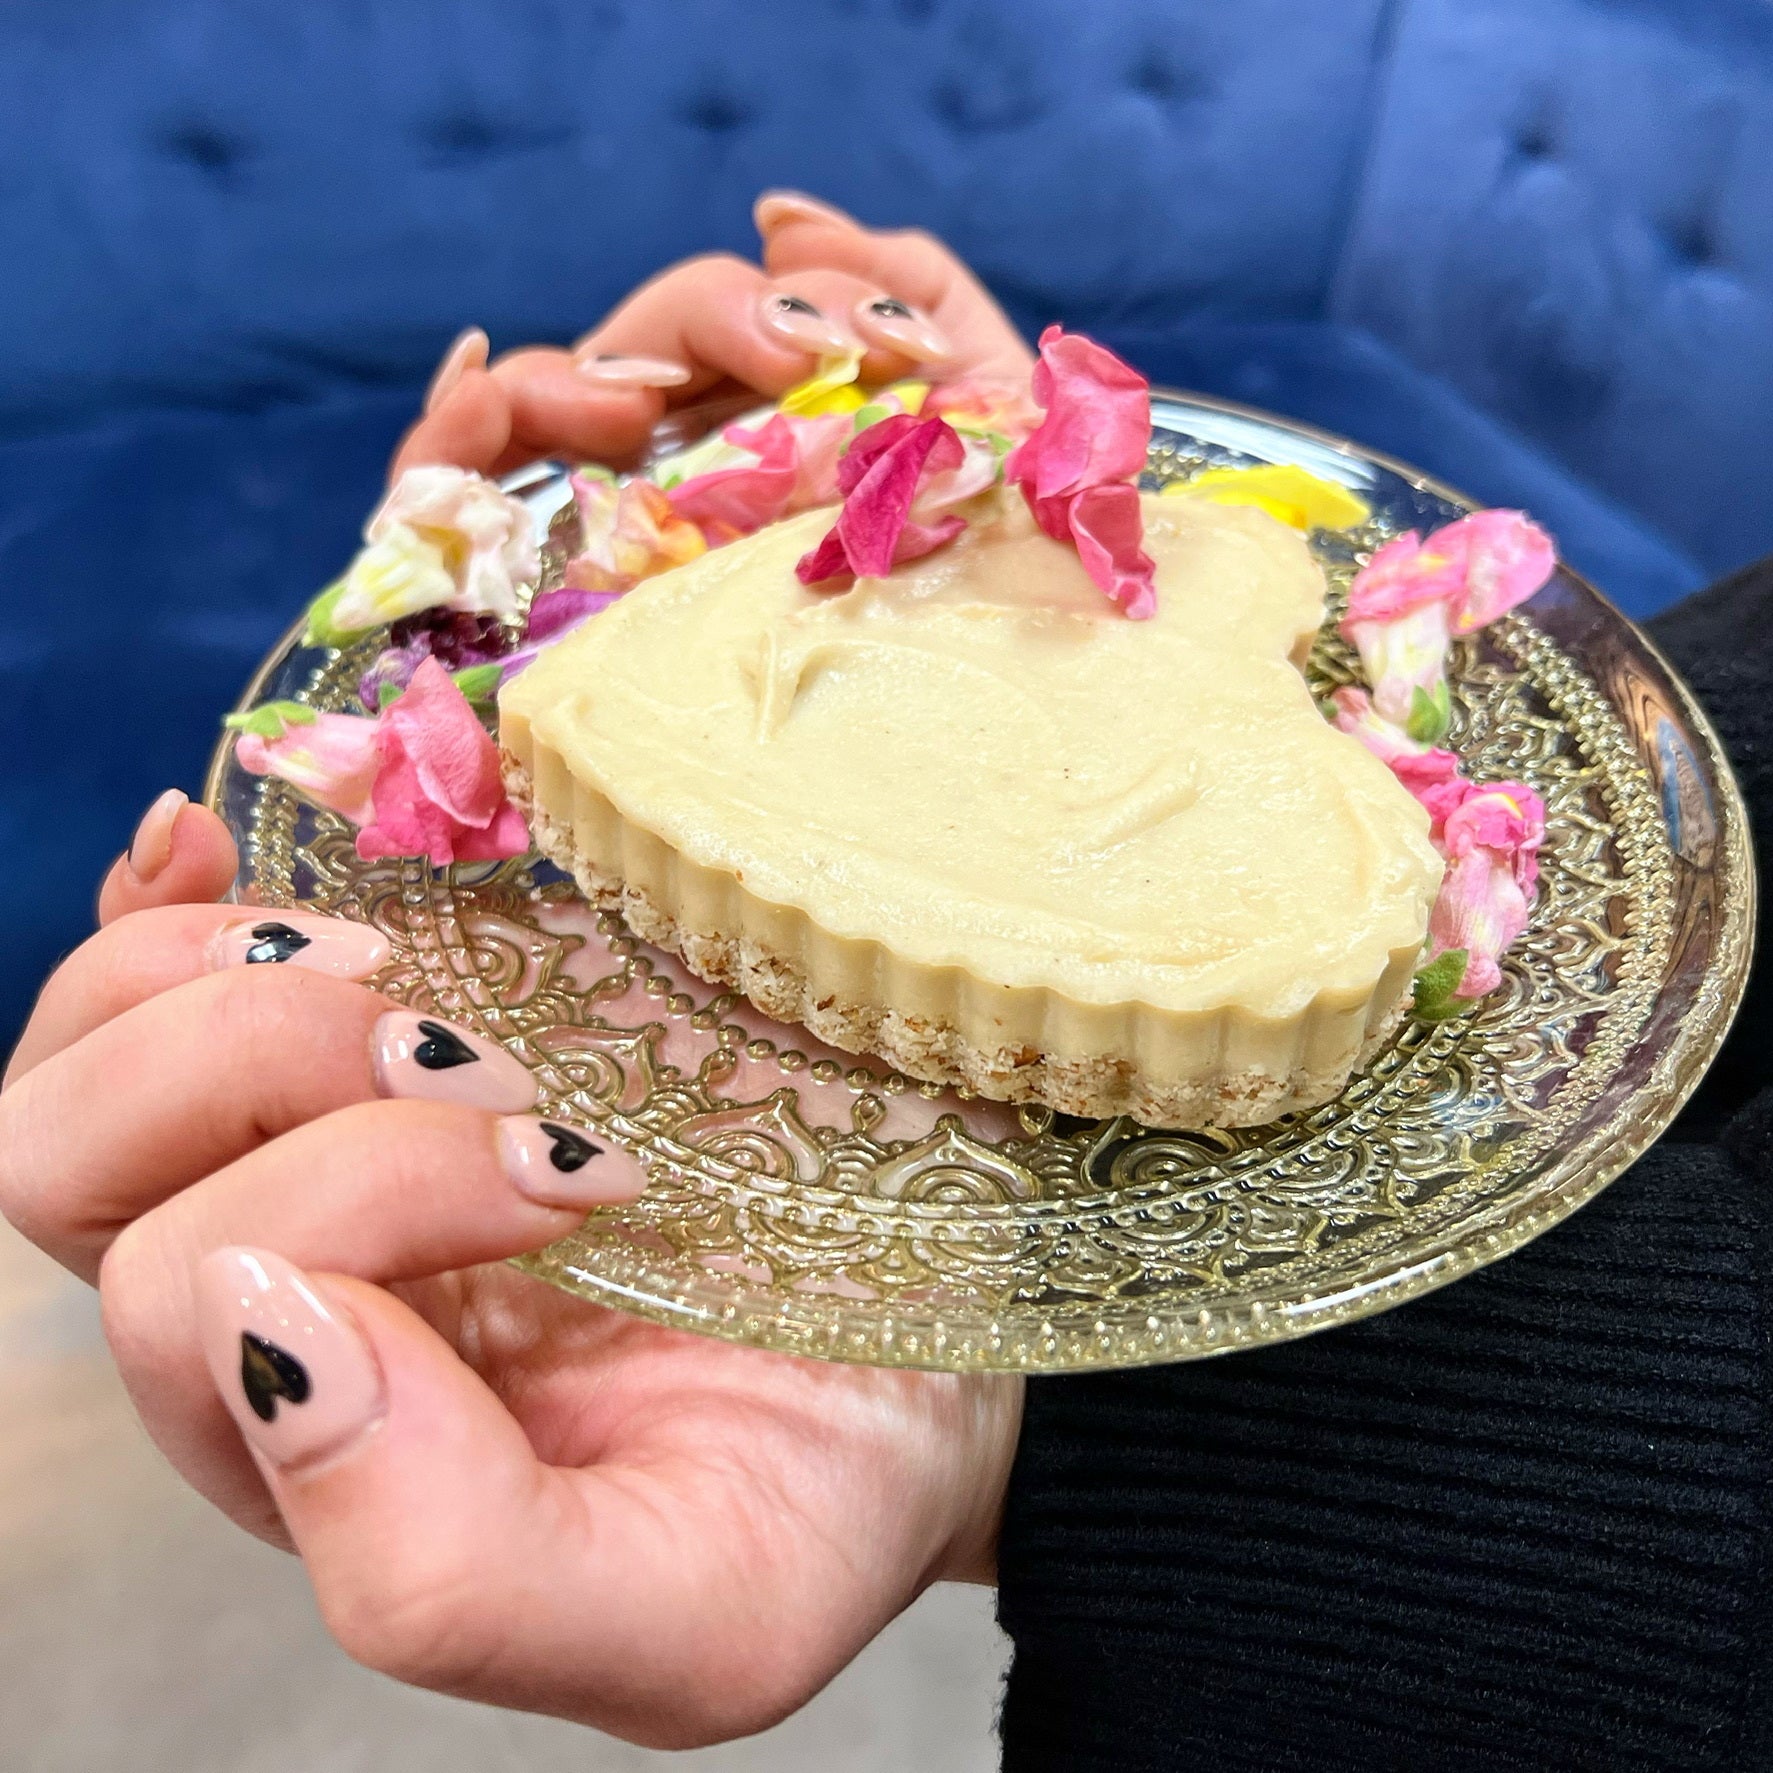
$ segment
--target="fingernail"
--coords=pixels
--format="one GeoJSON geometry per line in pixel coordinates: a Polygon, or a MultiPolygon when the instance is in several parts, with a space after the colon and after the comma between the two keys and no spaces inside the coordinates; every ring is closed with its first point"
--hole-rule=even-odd
{"type": "Polygon", "coordinates": [[[484,330],[478,327],[469,327],[459,334],[446,352],[428,387],[422,409],[428,415],[446,398],[468,368],[485,368],[489,357],[490,341],[484,330]]]}
{"type": "Polygon", "coordinates": [[[636,1199],[645,1191],[646,1177],[637,1160],[620,1148],[594,1142],[579,1130],[525,1115],[503,1118],[496,1129],[501,1159],[509,1177],[521,1193],[542,1206],[589,1210],[597,1206],[636,1199]]]}
{"type": "Polygon", "coordinates": [[[538,1091],[533,1077],[513,1056],[481,1037],[437,1019],[400,1009],[383,1015],[374,1027],[372,1047],[378,1089],[383,1096],[447,1101],[505,1113],[521,1112],[534,1106],[538,1091]]]}
{"type": "Polygon", "coordinates": [[[343,1450],[384,1413],[385,1397],[379,1364],[355,1322],[322,1298],[302,1271],[270,1251],[226,1246],[205,1257],[196,1271],[196,1299],[201,1342],[214,1384],[249,1444],[279,1468],[308,1463],[343,1450]]]}
{"type": "Polygon", "coordinates": [[[858,301],[854,311],[858,327],[870,339],[919,362],[930,363],[945,361],[953,352],[947,337],[920,313],[896,298],[880,297],[858,301]]]}
{"type": "Polygon", "coordinates": [[[803,221],[856,226],[853,218],[835,207],[801,192],[790,190],[775,190],[762,194],[754,205],[754,223],[760,235],[766,237],[776,229],[791,222],[803,221]]]}
{"type": "Polygon", "coordinates": [[[392,954],[392,943],[369,925],[344,918],[283,911],[272,918],[231,924],[218,931],[210,943],[209,960],[213,968],[239,965],[290,964],[348,980],[367,979],[386,965],[392,954]]]}
{"type": "Polygon", "coordinates": [[[575,370],[589,379],[618,386],[665,388],[681,386],[691,380],[691,370],[682,364],[659,358],[600,353],[574,359],[575,370]]]}
{"type": "Polygon", "coordinates": [[[848,333],[838,328],[812,303],[803,297],[779,292],[765,295],[760,302],[758,312],[759,323],[765,331],[801,350],[819,354],[847,354],[855,347],[855,341],[848,333]]]}
{"type": "Polygon", "coordinates": [[[169,789],[157,798],[139,824],[128,852],[128,865],[138,881],[143,884],[151,883],[164,869],[171,857],[174,830],[179,814],[189,803],[189,797],[181,790],[169,789]]]}

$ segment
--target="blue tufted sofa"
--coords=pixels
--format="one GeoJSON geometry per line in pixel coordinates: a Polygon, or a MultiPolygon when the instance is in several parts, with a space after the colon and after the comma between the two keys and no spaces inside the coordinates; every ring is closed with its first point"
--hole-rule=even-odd
{"type": "Polygon", "coordinates": [[[158,788],[197,785],[219,713],[303,599],[342,562],[435,357],[462,324],[484,323],[497,345],[570,336],[662,262],[709,246],[749,249],[748,203],[760,187],[792,184],[832,197],[875,223],[928,225],[968,255],[1027,328],[1056,317],[1103,335],[1155,377],[1299,415],[1414,460],[1487,501],[1525,504],[1555,530],[1568,557],[1637,614],[1773,546],[1773,5],[1761,0],[308,0],[0,0],[0,718],[3,734],[0,1021],[14,1027],[45,967],[85,932],[93,882],[158,788]]]}

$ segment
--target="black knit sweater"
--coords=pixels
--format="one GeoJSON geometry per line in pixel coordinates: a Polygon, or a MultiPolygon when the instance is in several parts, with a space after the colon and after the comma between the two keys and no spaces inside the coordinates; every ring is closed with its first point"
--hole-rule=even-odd
{"type": "MultiPolygon", "coordinates": [[[[1001,1720],[1007,1773],[1275,1773],[1773,1769],[1773,1055],[1773,970],[1764,899],[1760,966],[1738,1025],[1710,1078],[1668,1137],[1595,1202],[1516,1256],[1394,1312],[1288,1346],[1168,1369],[1033,1382],[1001,1543],[1000,1616],[1016,1647],[1001,1720]]],[[[1773,561],[1698,595],[1654,624],[1656,636],[1716,719],[1750,801],[1763,880],[1773,871],[1773,561]]]]}

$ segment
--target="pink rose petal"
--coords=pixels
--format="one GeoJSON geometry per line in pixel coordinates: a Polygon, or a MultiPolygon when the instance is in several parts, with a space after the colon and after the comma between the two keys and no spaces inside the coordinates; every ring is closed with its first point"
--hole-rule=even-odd
{"type": "Polygon", "coordinates": [[[522,854],[529,846],[522,819],[506,796],[500,776],[497,749],[456,684],[437,661],[429,658],[418,668],[407,691],[384,711],[376,726],[381,767],[373,788],[373,818],[365,822],[356,840],[361,857],[425,855],[436,865],[522,854]]]}
{"type": "Polygon", "coordinates": [[[794,430],[787,415],[775,414],[758,427],[728,426],[722,434],[726,442],[754,453],[755,463],[713,470],[677,484],[668,495],[675,514],[719,535],[721,540],[755,531],[785,515],[801,472],[794,430]]]}
{"type": "Polygon", "coordinates": [[[234,753],[243,768],[254,774],[283,779],[315,803],[339,813],[353,824],[364,824],[372,815],[371,795],[380,760],[377,743],[378,721],[372,718],[334,713],[319,713],[311,723],[286,725],[282,737],[272,740],[250,732],[240,733],[234,753]]]}
{"type": "Polygon", "coordinates": [[[1463,553],[1465,568],[1463,587],[1450,612],[1450,630],[1455,636],[1472,633],[1532,597],[1550,578],[1556,566],[1555,548],[1548,534],[1519,511],[1494,509],[1475,512],[1438,532],[1432,540],[1445,551],[1463,553]]]}

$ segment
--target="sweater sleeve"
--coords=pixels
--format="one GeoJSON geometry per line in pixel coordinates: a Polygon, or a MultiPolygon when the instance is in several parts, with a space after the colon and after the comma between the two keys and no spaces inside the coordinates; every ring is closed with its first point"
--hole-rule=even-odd
{"type": "MultiPolygon", "coordinates": [[[[1515,1256],[1391,1313],[1290,1345],[1175,1367],[1032,1383],[1000,1548],[1000,1619],[1016,1647],[1001,1717],[1006,1773],[1299,1773],[1746,1770],[1773,1766],[1773,1103],[1768,1055],[1769,969],[1765,961],[1714,1076],[1668,1137],[1595,1202],[1515,1256]]],[[[1708,704],[1749,794],[1763,867],[1773,816],[1773,563],[1700,594],[1657,625],[1657,638],[1708,704]]]]}

